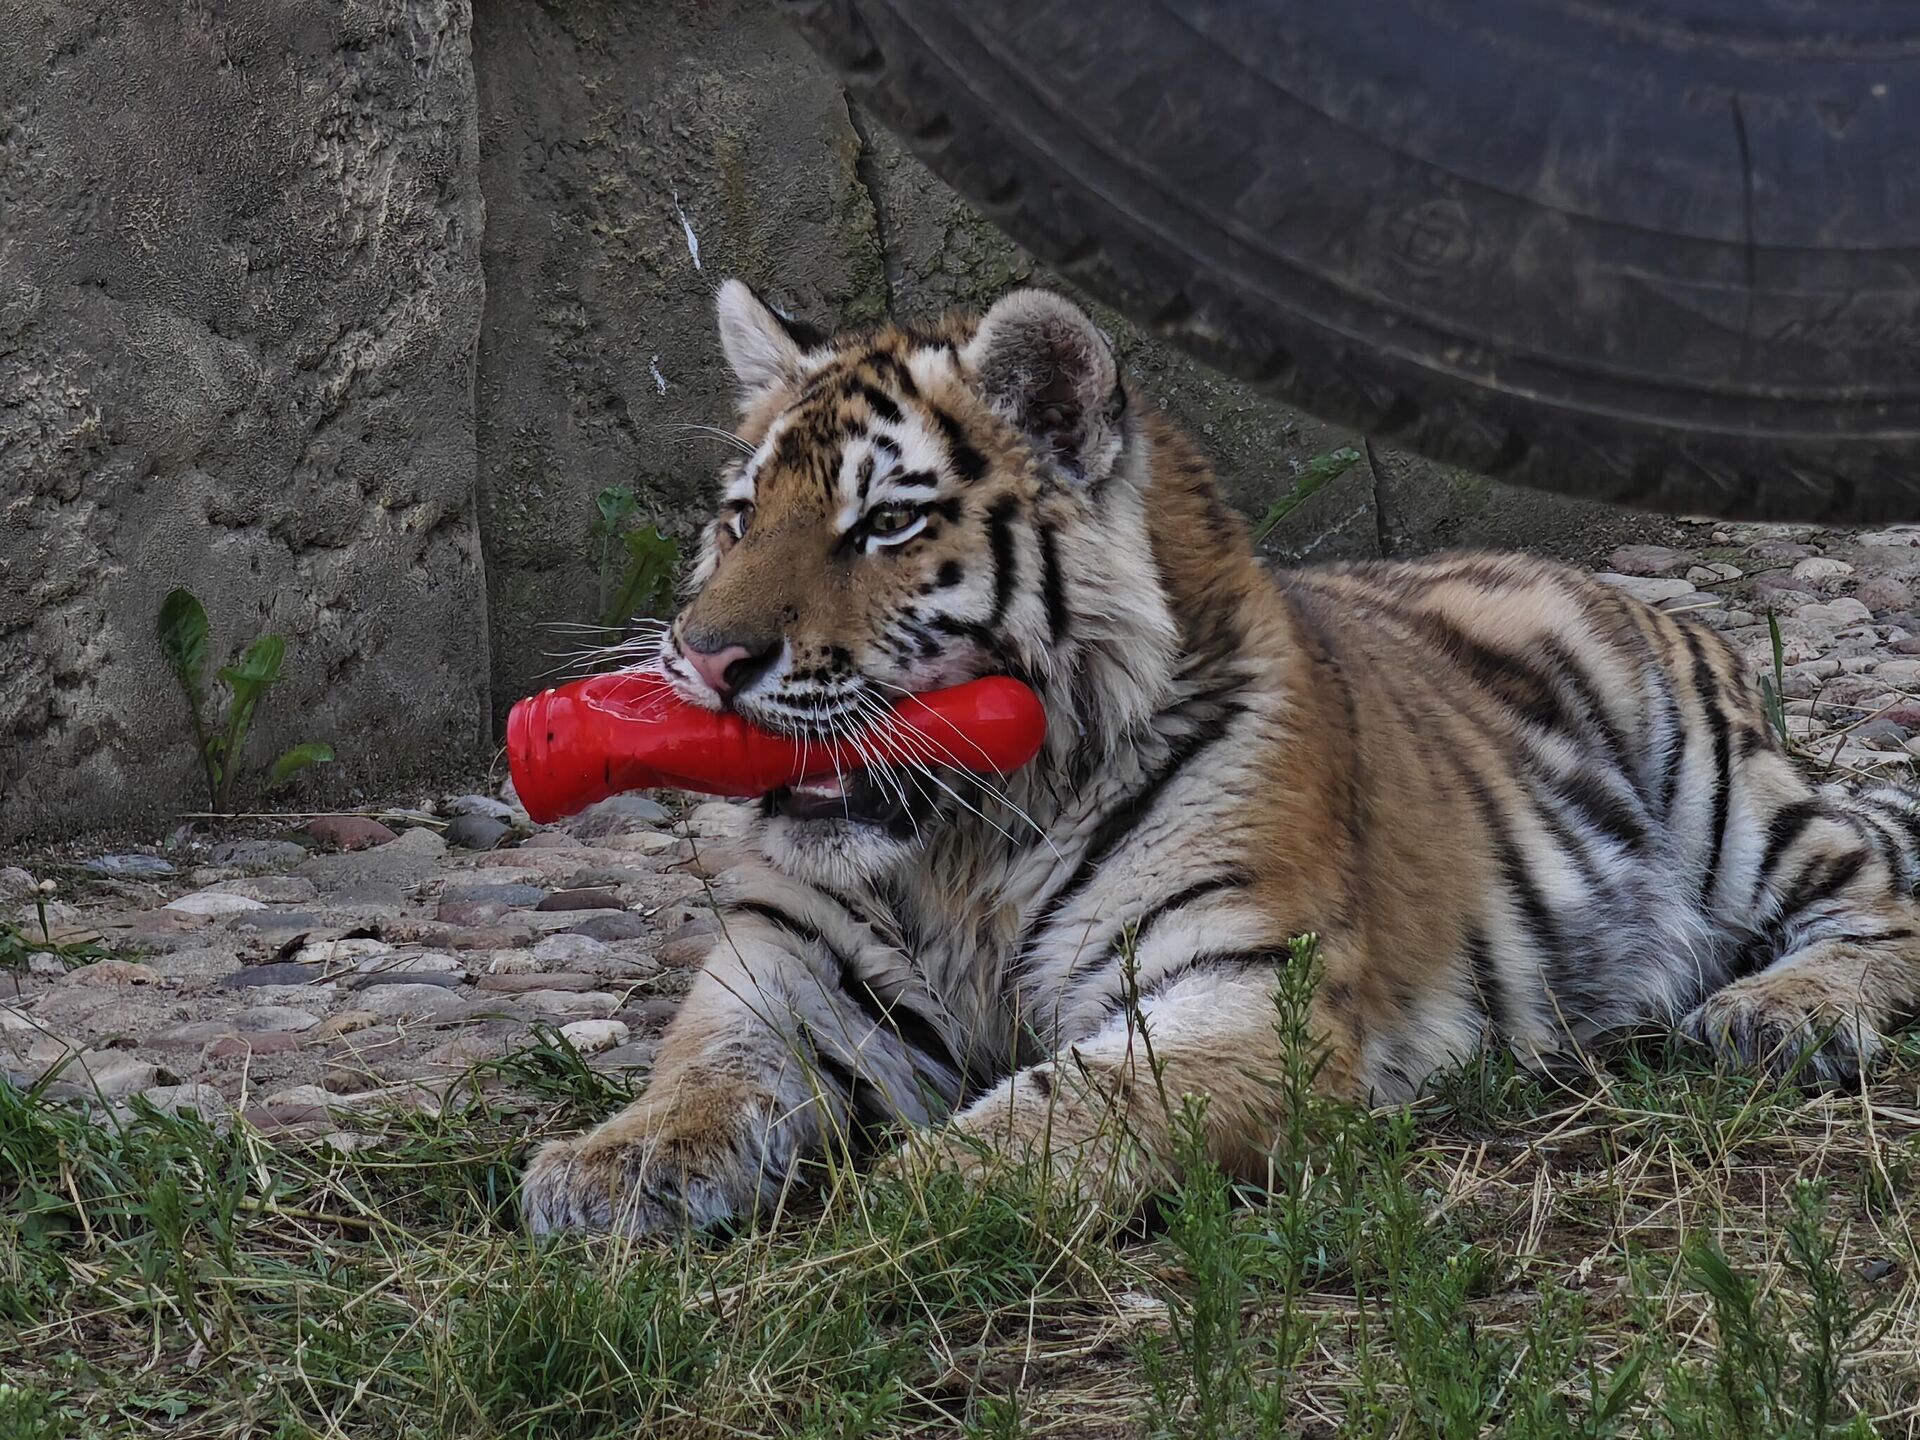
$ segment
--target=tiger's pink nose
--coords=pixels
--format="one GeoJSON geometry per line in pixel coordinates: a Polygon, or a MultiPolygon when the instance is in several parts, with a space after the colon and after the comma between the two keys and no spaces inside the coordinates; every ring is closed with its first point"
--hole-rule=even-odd
{"type": "Polygon", "coordinates": [[[688,637],[682,636],[680,645],[681,653],[706,685],[719,697],[728,697],[749,685],[770,667],[781,648],[779,642],[756,651],[743,644],[723,644],[713,649],[701,649],[688,637]]]}

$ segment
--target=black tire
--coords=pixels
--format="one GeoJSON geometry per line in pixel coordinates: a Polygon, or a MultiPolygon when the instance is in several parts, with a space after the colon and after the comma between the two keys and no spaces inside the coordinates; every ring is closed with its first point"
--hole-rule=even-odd
{"type": "Polygon", "coordinates": [[[1526,485],[1671,511],[1833,522],[1920,518],[1920,6],[1848,0],[792,0],[785,7],[855,93],[945,179],[1039,257],[1195,354],[1304,408],[1443,459],[1526,485]]]}

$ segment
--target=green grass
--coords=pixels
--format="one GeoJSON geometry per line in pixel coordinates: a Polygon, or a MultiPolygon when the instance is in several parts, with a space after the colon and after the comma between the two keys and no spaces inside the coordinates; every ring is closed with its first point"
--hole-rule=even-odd
{"type": "Polygon", "coordinates": [[[1373,1114],[1315,1097],[1300,979],[1279,1007],[1290,1060],[1278,1078],[1298,1118],[1275,1147],[1271,1184],[1246,1191],[1204,1161],[1191,1108],[1183,1173],[1142,1222],[1110,1227],[1065,1210],[1029,1177],[874,1179],[841,1162],[822,1168],[820,1191],[730,1235],[532,1246],[517,1232],[511,1187],[532,1132],[614,1109],[625,1096],[553,1035],[475,1076],[470,1105],[389,1128],[367,1149],[292,1148],[150,1112],[115,1130],[35,1095],[0,1087],[0,1440],[29,1436],[806,1437],[1509,1437],[1513,1440],[1800,1440],[1911,1433],[1920,1421],[1920,1266],[1913,1229],[1920,1059],[1911,1043],[1860,1093],[1810,1096],[1712,1072],[1657,1040],[1621,1046],[1589,1071],[1542,1080],[1495,1058],[1458,1072],[1413,1110],[1373,1114]],[[485,1083],[504,1079],[545,1101],[537,1117],[494,1109],[485,1083]]]}
{"type": "MultiPolygon", "coordinates": [[[[0,918],[0,971],[26,972],[34,955],[48,955],[65,969],[100,959],[115,958],[117,953],[91,940],[54,940],[48,925],[44,902],[41,902],[37,919],[22,924],[0,918]]],[[[119,958],[131,958],[130,953],[118,953],[119,958]]]]}

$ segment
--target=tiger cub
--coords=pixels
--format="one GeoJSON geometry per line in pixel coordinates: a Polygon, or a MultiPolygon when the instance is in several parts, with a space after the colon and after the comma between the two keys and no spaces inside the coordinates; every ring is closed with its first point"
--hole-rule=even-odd
{"type": "Polygon", "coordinates": [[[1030,1159],[1115,1205],[1137,1200],[1168,1161],[1169,1097],[1202,1096],[1213,1157],[1230,1172],[1257,1180],[1277,1130],[1275,984],[1292,936],[1317,934],[1324,969],[1312,1008],[1330,1092],[1382,1102],[1413,1097],[1432,1072],[1494,1044],[1536,1063],[1623,1025],[1671,1022],[1734,1062],[1845,1077],[1869,1060],[1920,986],[1920,923],[1914,901],[1920,806],[1903,790],[1816,790],[1775,744],[1752,683],[1717,637],[1553,563],[1485,553],[1269,575],[1193,444],[1122,385],[1110,345],[1079,308],[1047,292],[1015,292],[975,318],[828,338],[801,328],[733,280],[718,295],[720,342],[742,389],[741,446],[658,666],[687,700],[796,735],[828,736],[873,724],[898,697],[999,671],[1034,685],[1051,717],[1043,755],[1022,773],[990,783],[954,767],[964,736],[899,766],[766,796],[753,805],[751,858],[724,879],[721,935],[662,1045],[644,1096],[594,1131],[539,1150],[524,1180],[523,1209],[533,1230],[694,1227],[770,1207],[836,1139],[897,1125],[942,1128],[915,1143],[935,1160],[1030,1159]],[[1143,1077],[1143,1022],[1165,1087],[1143,1077]]]}

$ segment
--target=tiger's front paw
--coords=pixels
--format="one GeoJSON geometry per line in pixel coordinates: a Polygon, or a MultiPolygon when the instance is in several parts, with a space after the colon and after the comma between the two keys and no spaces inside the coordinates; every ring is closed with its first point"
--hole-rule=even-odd
{"type": "Polygon", "coordinates": [[[1732,1065],[1781,1078],[1791,1077],[1824,1084],[1847,1083],[1869,1067],[1881,1047],[1881,1038],[1872,1021],[1812,978],[1784,971],[1753,974],[1712,994],[1681,1021],[1680,1031],[1732,1065]]]}
{"type": "Polygon", "coordinates": [[[878,1173],[904,1182],[935,1173],[955,1174],[974,1187],[1010,1180],[1024,1187],[1039,1186],[1070,1208],[1090,1210],[1125,1209],[1138,1199],[1146,1170],[1139,1147],[1109,1100],[1076,1087],[1057,1086],[1051,1065],[1012,1076],[941,1127],[914,1133],[878,1167],[878,1173]]]}
{"type": "Polygon", "coordinates": [[[730,1095],[708,1104],[679,1104],[665,1110],[651,1107],[645,1101],[582,1137],[550,1142],[535,1154],[523,1178],[520,1201],[524,1222],[535,1237],[573,1230],[636,1236],[707,1227],[747,1214],[763,1198],[768,1170],[764,1109],[730,1095]]]}

